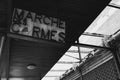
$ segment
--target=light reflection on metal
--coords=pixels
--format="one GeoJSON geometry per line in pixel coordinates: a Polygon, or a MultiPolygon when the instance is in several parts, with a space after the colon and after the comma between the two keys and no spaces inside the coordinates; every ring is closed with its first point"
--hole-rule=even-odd
{"type": "Polygon", "coordinates": [[[66,56],[79,60],[79,58],[75,57],[65,54],[65,56],[66,56]]]}
{"type": "Polygon", "coordinates": [[[5,36],[3,36],[1,37],[0,48],[0,55],[1,57],[1,53],[2,51],[3,45],[5,38],[5,36]]]}
{"type": "Polygon", "coordinates": [[[37,67],[36,64],[28,64],[27,67],[27,69],[32,70],[36,68],[37,67]]]}
{"type": "Polygon", "coordinates": [[[94,33],[85,32],[81,35],[91,36],[98,37],[103,37],[107,35],[103,34],[94,33]]]}
{"type": "MultiPolygon", "coordinates": [[[[78,53],[78,50],[69,50],[66,52],[77,53],[78,53]]],[[[81,53],[85,53],[86,54],[90,52],[91,51],[80,51],[81,53]]]]}
{"type": "Polygon", "coordinates": [[[50,72],[63,72],[67,70],[65,70],[50,70],[50,72]]]}
{"type": "Polygon", "coordinates": [[[46,77],[60,77],[58,76],[43,76],[46,77]]]}
{"type": "Polygon", "coordinates": [[[68,62],[64,61],[60,61],[56,63],[59,64],[68,64],[79,63],[79,61],[77,62],[68,62]]]}

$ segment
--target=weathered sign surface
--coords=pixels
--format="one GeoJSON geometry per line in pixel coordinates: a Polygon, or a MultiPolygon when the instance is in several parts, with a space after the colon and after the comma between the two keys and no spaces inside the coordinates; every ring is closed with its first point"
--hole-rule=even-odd
{"type": "Polygon", "coordinates": [[[15,7],[13,14],[12,20],[12,24],[10,28],[10,32],[18,34],[20,34],[33,37],[35,38],[44,39],[51,40],[59,42],[65,42],[65,28],[66,24],[65,26],[65,21],[63,21],[59,19],[51,17],[50,17],[43,15],[37,15],[36,13],[20,9],[16,8],[15,7]]]}

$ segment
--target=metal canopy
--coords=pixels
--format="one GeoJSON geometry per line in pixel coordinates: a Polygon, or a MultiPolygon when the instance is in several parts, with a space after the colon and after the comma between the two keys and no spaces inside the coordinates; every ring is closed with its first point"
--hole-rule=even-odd
{"type": "MultiPolygon", "coordinates": [[[[52,0],[13,0],[12,3],[12,11],[14,7],[15,8],[18,8],[34,12],[41,15],[41,14],[62,19],[62,20],[66,21],[66,33],[65,42],[64,44],[53,42],[52,43],[54,43],[54,45],[50,44],[52,42],[46,40],[43,42],[42,40],[38,41],[35,40],[31,41],[19,40],[19,36],[18,38],[16,34],[16,36],[18,39],[10,39],[10,50],[9,55],[10,53],[9,60],[9,69],[11,69],[7,72],[9,72],[9,78],[25,78],[31,80],[37,80],[43,77],[50,69],[60,58],[70,47],[79,37],[84,31],[92,22],[104,8],[109,2],[111,0],[98,0],[100,1],[92,0],[58,0],[60,1],[52,0]],[[29,64],[35,64],[36,66],[36,68],[32,70],[29,70],[25,67],[29,64]],[[33,42],[34,41],[36,42],[33,42]]],[[[10,35],[9,37],[11,37],[10,35]]]]}

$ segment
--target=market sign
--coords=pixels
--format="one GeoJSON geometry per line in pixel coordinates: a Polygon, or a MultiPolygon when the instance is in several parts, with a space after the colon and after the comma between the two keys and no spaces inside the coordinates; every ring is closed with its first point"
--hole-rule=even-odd
{"type": "Polygon", "coordinates": [[[29,36],[36,38],[42,39],[51,40],[59,42],[63,42],[64,44],[65,40],[65,28],[66,26],[65,21],[61,20],[57,18],[50,17],[43,15],[37,15],[36,13],[20,9],[16,8],[15,8],[13,13],[12,22],[10,29],[10,32],[17,34],[19,34],[29,36]]]}

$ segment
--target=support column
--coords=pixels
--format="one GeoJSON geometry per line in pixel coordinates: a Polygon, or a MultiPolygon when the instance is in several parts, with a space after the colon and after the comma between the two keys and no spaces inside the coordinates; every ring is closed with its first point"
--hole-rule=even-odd
{"type": "MultiPolygon", "coordinates": [[[[81,55],[80,46],[78,46],[79,59],[80,60],[79,63],[83,62],[82,61],[81,55]]],[[[81,80],[85,80],[83,78],[81,67],[79,67],[79,69],[81,80]]],[[[79,38],[77,41],[78,45],[79,43],[79,38]]]]}
{"type": "Polygon", "coordinates": [[[6,78],[6,80],[9,80],[9,71],[10,65],[9,67],[10,63],[9,64],[10,60],[10,54],[9,56],[10,50],[10,39],[7,37],[5,40],[3,47],[2,54],[1,53],[1,57],[0,61],[1,59],[0,68],[0,75],[2,78],[6,78]]]}
{"type": "Polygon", "coordinates": [[[0,80],[1,80],[3,68],[2,65],[2,61],[3,49],[5,40],[5,36],[1,35],[3,36],[0,36],[1,37],[0,46],[0,80]]]}

